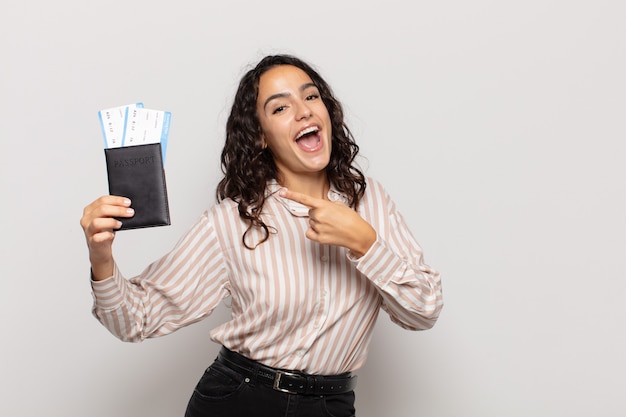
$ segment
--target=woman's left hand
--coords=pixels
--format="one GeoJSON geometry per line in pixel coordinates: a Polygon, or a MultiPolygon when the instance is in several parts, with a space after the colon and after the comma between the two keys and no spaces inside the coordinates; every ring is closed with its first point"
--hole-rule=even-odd
{"type": "Polygon", "coordinates": [[[306,233],[306,237],[319,243],[346,247],[351,251],[353,256],[360,257],[365,254],[376,240],[376,231],[353,209],[340,202],[333,202],[313,197],[286,189],[282,189],[279,193],[280,196],[302,204],[309,207],[309,227],[306,233]]]}

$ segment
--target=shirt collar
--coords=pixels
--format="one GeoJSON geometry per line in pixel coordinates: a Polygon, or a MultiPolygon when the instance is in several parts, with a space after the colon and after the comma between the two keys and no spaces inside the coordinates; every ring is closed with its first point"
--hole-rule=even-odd
{"type": "MultiPolygon", "coordinates": [[[[279,196],[278,193],[283,188],[274,178],[273,180],[268,181],[266,189],[266,198],[272,196],[293,215],[297,217],[308,217],[309,207],[302,204],[279,196]]],[[[340,202],[347,205],[349,201],[347,197],[336,189],[331,182],[330,188],[327,195],[329,200],[333,202],[340,202]]]]}

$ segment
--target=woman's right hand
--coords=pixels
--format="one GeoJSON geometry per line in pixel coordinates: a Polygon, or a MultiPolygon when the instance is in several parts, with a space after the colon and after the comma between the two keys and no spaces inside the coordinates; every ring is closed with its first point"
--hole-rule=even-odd
{"type": "Polygon", "coordinates": [[[122,223],[114,217],[127,218],[134,216],[134,210],[130,208],[131,202],[128,198],[117,196],[106,195],[99,198],[84,208],[83,215],[80,222],[85,234],[89,251],[89,258],[91,263],[93,279],[100,280],[107,278],[113,274],[114,263],[112,253],[112,245],[115,235],[115,231],[121,227],[122,223]]]}

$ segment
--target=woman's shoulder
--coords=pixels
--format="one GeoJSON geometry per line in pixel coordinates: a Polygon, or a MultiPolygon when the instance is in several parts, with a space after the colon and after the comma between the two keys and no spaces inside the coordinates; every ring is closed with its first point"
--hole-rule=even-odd
{"type": "Polygon", "coordinates": [[[204,210],[200,217],[199,222],[203,227],[214,231],[219,235],[223,237],[227,235],[231,231],[240,227],[241,220],[239,216],[237,203],[230,199],[225,199],[215,203],[204,210]]]}
{"type": "Polygon", "coordinates": [[[380,197],[388,198],[388,194],[385,188],[381,182],[373,177],[369,176],[366,179],[366,196],[368,194],[380,197]]]}
{"type": "Polygon", "coordinates": [[[381,182],[375,178],[370,176],[365,177],[368,188],[369,187],[382,188],[384,188],[381,182]]]}
{"type": "Polygon", "coordinates": [[[224,219],[234,217],[238,217],[238,212],[237,203],[230,199],[226,199],[221,201],[216,202],[205,209],[200,216],[200,220],[207,222],[214,225],[216,224],[220,224],[224,219]]]}
{"type": "Polygon", "coordinates": [[[226,199],[219,201],[215,203],[206,210],[206,214],[211,217],[218,215],[226,215],[233,212],[238,214],[238,204],[230,198],[226,198],[226,199]]]}

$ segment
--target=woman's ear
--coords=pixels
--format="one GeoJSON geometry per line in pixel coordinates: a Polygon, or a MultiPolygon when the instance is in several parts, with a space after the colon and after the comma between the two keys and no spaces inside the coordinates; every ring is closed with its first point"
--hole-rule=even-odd
{"type": "Polygon", "coordinates": [[[265,150],[267,147],[267,142],[264,134],[261,134],[260,138],[261,146],[262,150],[265,150]]]}

